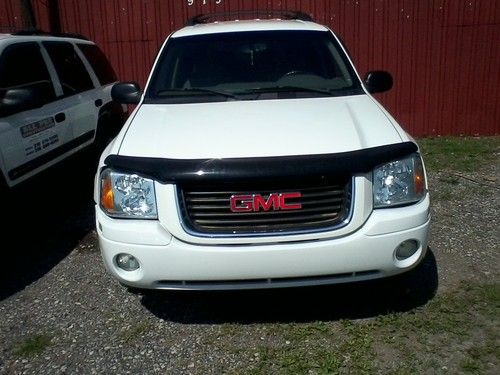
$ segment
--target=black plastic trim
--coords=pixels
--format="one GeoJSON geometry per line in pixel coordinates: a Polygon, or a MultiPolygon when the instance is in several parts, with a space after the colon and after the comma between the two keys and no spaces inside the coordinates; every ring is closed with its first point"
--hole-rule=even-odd
{"type": "Polygon", "coordinates": [[[156,158],[110,155],[105,159],[105,165],[113,169],[124,172],[135,173],[148,177],[163,183],[201,183],[218,181],[235,183],[239,181],[274,180],[295,180],[303,178],[316,178],[323,179],[334,176],[369,172],[376,166],[408,155],[417,151],[417,145],[412,142],[400,143],[347,152],[330,154],[246,158],[206,159],[176,159],[156,158]]]}
{"type": "Polygon", "coordinates": [[[93,139],[95,131],[92,130],[54,149],[41,156],[19,166],[13,169],[8,172],[9,177],[11,180],[15,180],[32,171],[56,158],[77,147],[88,141],[93,139]]]}

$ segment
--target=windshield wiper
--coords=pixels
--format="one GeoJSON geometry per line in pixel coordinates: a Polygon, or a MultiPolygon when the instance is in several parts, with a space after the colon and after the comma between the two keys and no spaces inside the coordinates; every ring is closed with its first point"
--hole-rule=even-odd
{"type": "Polygon", "coordinates": [[[206,94],[217,95],[226,97],[240,100],[241,98],[237,95],[229,92],[205,88],[174,88],[168,89],[158,91],[157,94],[159,96],[169,96],[170,94],[181,93],[206,94]]]}
{"type": "Polygon", "coordinates": [[[263,87],[250,89],[244,92],[247,93],[254,93],[258,94],[262,93],[285,92],[310,92],[323,94],[328,95],[334,95],[334,93],[328,89],[314,88],[310,87],[294,86],[286,85],[284,86],[279,86],[263,87]]]}

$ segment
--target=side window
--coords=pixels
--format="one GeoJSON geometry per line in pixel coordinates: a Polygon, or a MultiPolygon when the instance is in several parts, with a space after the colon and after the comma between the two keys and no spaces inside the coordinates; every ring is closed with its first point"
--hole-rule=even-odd
{"type": "Polygon", "coordinates": [[[55,94],[53,85],[44,60],[41,54],[39,44],[32,42],[14,44],[6,47],[0,57],[0,98],[2,98],[6,91],[10,89],[21,88],[29,88],[34,90],[38,96],[42,98],[42,103],[47,103],[55,99],[55,94]]]}
{"type": "Polygon", "coordinates": [[[104,54],[97,45],[85,44],[78,44],[79,49],[82,51],[85,57],[88,61],[92,67],[102,86],[117,81],[117,77],[112,67],[104,54]]]}
{"type": "Polygon", "coordinates": [[[42,42],[52,60],[62,86],[64,95],[72,95],[94,88],[91,78],[83,63],[77,54],[72,44],[67,42],[42,42]]]}

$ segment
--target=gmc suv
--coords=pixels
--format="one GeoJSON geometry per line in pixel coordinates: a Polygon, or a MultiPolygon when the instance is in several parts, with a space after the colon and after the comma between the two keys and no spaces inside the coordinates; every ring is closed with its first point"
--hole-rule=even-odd
{"type": "Polygon", "coordinates": [[[133,103],[137,106],[120,133],[102,154],[95,182],[96,222],[101,251],[106,267],[122,284],[137,288],[164,289],[246,289],[328,284],[380,278],[404,272],[416,266],[425,255],[430,221],[429,197],[424,166],[416,143],[371,95],[392,88],[392,78],[387,72],[373,71],[361,80],[341,42],[331,30],[304,18],[211,22],[204,18],[170,35],[161,48],[144,91],[132,82],[115,84],[112,91],[113,98],[121,103],[133,103]]]}

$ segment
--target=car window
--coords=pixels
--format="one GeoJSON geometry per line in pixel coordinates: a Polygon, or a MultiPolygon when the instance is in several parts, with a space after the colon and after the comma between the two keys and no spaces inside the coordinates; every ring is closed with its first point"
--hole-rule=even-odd
{"type": "Polygon", "coordinates": [[[71,43],[65,42],[43,42],[43,43],[54,65],[63,89],[64,95],[72,95],[94,88],[91,78],[83,63],[71,43]]]}
{"type": "Polygon", "coordinates": [[[104,54],[97,45],[85,44],[78,44],[78,46],[83,53],[85,57],[89,62],[98,78],[101,85],[105,85],[117,81],[117,77],[112,67],[104,54]]]}
{"type": "Polygon", "coordinates": [[[337,95],[345,95],[362,92],[359,81],[337,42],[329,32],[307,31],[274,31],[265,31],[223,33],[172,38],[168,43],[155,69],[147,97],[155,99],[166,97],[192,95],[196,88],[216,90],[234,94],[245,94],[293,87],[337,95]]]}
{"type": "Polygon", "coordinates": [[[47,103],[55,99],[55,95],[54,88],[44,60],[41,54],[39,44],[34,42],[28,42],[24,43],[19,43],[8,46],[4,51],[0,57],[0,98],[4,95],[7,90],[17,88],[30,88],[36,90],[37,94],[43,98],[43,102],[47,103]]]}

